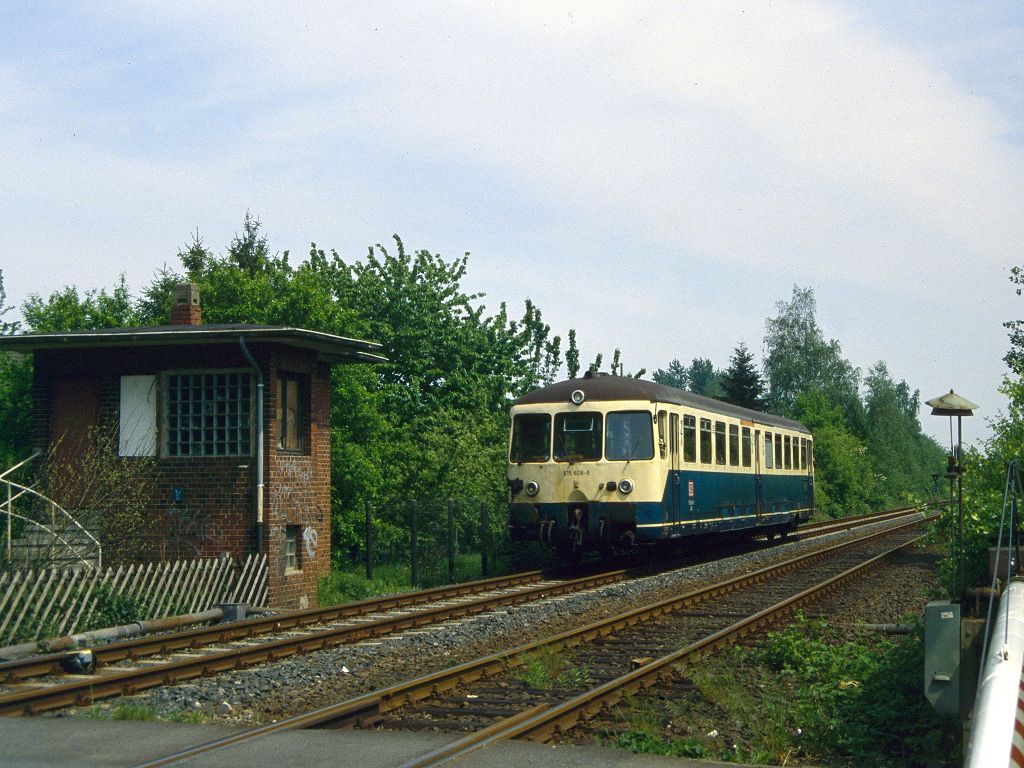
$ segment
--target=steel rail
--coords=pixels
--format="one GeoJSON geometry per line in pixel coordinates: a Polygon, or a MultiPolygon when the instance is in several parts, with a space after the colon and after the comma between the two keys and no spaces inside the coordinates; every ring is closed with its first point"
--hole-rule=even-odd
{"type": "Polygon", "coordinates": [[[691,658],[698,658],[725,647],[735,640],[776,625],[793,614],[797,608],[838,589],[845,582],[876,566],[894,553],[921,540],[923,535],[897,545],[890,549],[752,615],[701,640],[636,669],[591,691],[549,709],[525,721],[510,723],[503,734],[496,729],[491,739],[520,737],[540,741],[547,741],[557,732],[567,731],[579,722],[618,702],[625,695],[629,695],[654,684],[660,679],[672,675],[672,667],[691,658]]]}
{"type": "MultiPolygon", "coordinates": [[[[238,743],[259,738],[279,731],[304,728],[343,727],[402,706],[523,664],[540,648],[558,649],[577,645],[676,610],[704,602],[714,597],[824,559],[872,540],[914,527],[935,517],[931,515],[914,521],[876,532],[728,579],[718,584],[702,588],[575,629],[454,667],[369,693],[341,703],[327,706],[223,738],[204,743],[141,765],[136,768],[157,768],[238,743]]],[[[442,747],[433,754],[438,761],[456,756],[493,740],[500,729],[496,726],[483,735],[479,732],[442,747]]],[[[542,715],[534,708],[512,718],[522,728],[528,723],[537,724],[542,715]]],[[[711,650],[726,641],[722,632],[716,632],[695,645],[711,650]]],[[[754,628],[749,618],[736,624],[754,628]]],[[[649,664],[636,671],[656,672],[649,664]]],[[[888,556],[889,552],[872,559],[888,556]]]]}
{"type": "MultiPolygon", "coordinates": [[[[298,611],[292,611],[223,624],[193,628],[128,639],[90,647],[94,668],[100,670],[108,665],[198,649],[207,646],[257,638],[262,635],[309,627],[336,621],[500,589],[506,589],[557,577],[560,569],[538,570],[368,599],[345,604],[298,611]]],[[[67,655],[76,653],[74,648],[0,662],[0,684],[17,683],[39,677],[64,675],[67,655]]],[[[803,534],[819,535],[835,530],[846,530],[918,511],[914,506],[889,511],[814,523],[800,528],[803,534]]]]}
{"type": "MultiPolygon", "coordinates": [[[[189,629],[114,642],[90,648],[97,668],[118,662],[195,649],[208,645],[225,643],[253,638],[260,635],[300,628],[351,618],[499,589],[505,589],[554,578],[554,572],[535,570],[511,575],[368,599],[355,602],[300,611],[291,611],[224,624],[189,629]]],[[[16,682],[34,677],[63,674],[63,663],[68,655],[66,650],[0,662],[0,683],[16,682]]]]}
{"type": "Polygon", "coordinates": [[[516,592],[490,596],[479,600],[453,605],[443,605],[409,614],[402,614],[351,625],[316,630],[298,637],[286,637],[247,647],[223,650],[174,661],[162,662],[143,668],[97,675],[47,687],[34,687],[0,696],[0,715],[37,714],[44,711],[69,706],[89,704],[96,699],[119,695],[129,695],[145,689],[283,659],[297,653],[307,653],[342,644],[356,642],[447,620],[474,615],[502,606],[513,605],[617,582],[629,577],[629,570],[618,570],[554,584],[544,584],[516,592]]]}

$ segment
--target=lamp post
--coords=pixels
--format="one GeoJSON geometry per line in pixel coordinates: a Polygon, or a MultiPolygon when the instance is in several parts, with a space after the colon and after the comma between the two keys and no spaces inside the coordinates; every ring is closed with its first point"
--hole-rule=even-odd
{"type": "Polygon", "coordinates": [[[977,406],[956,393],[951,389],[948,394],[926,401],[926,405],[932,406],[932,415],[950,416],[950,437],[951,453],[946,475],[950,480],[951,498],[953,481],[955,478],[957,486],[957,512],[956,543],[957,569],[954,576],[953,599],[960,600],[964,577],[963,512],[963,499],[962,430],[962,417],[972,415],[977,406]],[[957,443],[953,445],[952,416],[957,416],[957,443]]]}

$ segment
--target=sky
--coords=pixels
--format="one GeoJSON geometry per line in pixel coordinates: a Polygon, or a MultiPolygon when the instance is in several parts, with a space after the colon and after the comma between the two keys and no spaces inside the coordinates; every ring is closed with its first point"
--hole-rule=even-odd
{"type": "MultiPolygon", "coordinates": [[[[0,257],[8,305],[72,285],[84,290],[115,286],[121,274],[137,292],[199,234],[209,248],[222,253],[249,211],[260,220],[273,250],[305,255],[312,241],[353,261],[397,233],[407,246],[455,258],[470,252],[466,286],[493,312],[503,300],[516,315],[531,298],[558,335],[575,327],[584,361],[619,348],[627,372],[707,356],[723,369],[741,341],[760,359],[766,321],[798,286],[814,289],[819,326],[863,373],[880,361],[927,400],[953,389],[979,406],[963,427],[967,443],[986,436],[986,420],[1006,407],[1000,388],[1008,342],[1003,321],[1024,317],[1024,302],[1008,279],[1012,266],[1024,264],[1024,4],[1001,2],[771,0],[767,2],[304,2],[294,4],[166,1],[53,3],[8,1],[0,10],[0,257]]],[[[948,419],[921,415],[925,429],[948,445],[948,419]]]]}

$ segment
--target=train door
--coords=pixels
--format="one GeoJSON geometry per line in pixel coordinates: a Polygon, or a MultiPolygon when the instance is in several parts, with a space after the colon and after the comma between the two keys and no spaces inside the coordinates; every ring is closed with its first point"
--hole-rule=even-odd
{"type": "Polygon", "coordinates": [[[763,484],[762,474],[763,458],[763,454],[762,435],[761,430],[755,430],[754,435],[754,467],[755,499],[755,513],[757,522],[760,523],[762,514],[763,484]]]}
{"type": "Polygon", "coordinates": [[[670,483],[671,495],[671,521],[674,526],[681,522],[682,514],[682,501],[680,451],[680,430],[679,417],[678,413],[672,413],[670,417],[669,432],[669,446],[671,479],[670,483]]]}

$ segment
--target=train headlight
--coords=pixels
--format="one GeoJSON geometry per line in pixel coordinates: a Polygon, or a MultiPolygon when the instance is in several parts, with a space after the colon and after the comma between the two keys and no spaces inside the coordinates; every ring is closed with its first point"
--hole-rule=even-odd
{"type": "Polygon", "coordinates": [[[618,484],[618,491],[625,495],[631,493],[634,487],[633,481],[627,478],[621,479],[618,484]]]}
{"type": "Polygon", "coordinates": [[[571,400],[575,405],[579,405],[583,403],[585,399],[585,394],[582,390],[576,389],[571,394],[571,400]]]}
{"type": "Polygon", "coordinates": [[[533,481],[528,481],[525,486],[525,491],[527,495],[532,497],[537,495],[539,491],[539,486],[537,482],[533,481]]]}

